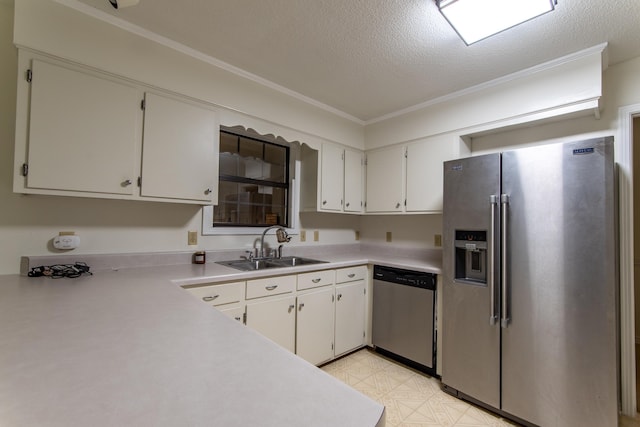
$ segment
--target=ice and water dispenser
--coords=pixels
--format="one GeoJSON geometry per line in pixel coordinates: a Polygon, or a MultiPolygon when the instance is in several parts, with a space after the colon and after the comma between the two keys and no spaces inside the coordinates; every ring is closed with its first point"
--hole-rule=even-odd
{"type": "Polygon", "coordinates": [[[455,279],[458,281],[476,285],[486,286],[487,282],[487,231],[455,230],[455,279]]]}

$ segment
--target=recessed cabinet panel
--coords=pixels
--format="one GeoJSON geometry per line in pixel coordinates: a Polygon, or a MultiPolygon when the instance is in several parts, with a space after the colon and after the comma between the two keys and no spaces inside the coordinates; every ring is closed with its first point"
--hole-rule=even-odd
{"type": "Polygon", "coordinates": [[[146,92],[145,101],[144,134],[142,164],[142,196],[196,200],[217,203],[218,150],[219,130],[216,113],[202,106],[171,98],[146,92]]]}
{"type": "Polygon", "coordinates": [[[30,103],[27,188],[31,188],[131,195],[136,191],[137,167],[136,150],[140,135],[140,122],[143,114],[140,109],[141,91],[133,87],[88,73],[33,59],[30,103]]]}
{"type": "Polygon", "coordinates": [[[380,212],[402,212],[404,208],[404,156],[405,150],[404,146],[396,146],[392,147],[373,151],[367,153],[367,186],[366,211],[375,213],[380,212]]]}

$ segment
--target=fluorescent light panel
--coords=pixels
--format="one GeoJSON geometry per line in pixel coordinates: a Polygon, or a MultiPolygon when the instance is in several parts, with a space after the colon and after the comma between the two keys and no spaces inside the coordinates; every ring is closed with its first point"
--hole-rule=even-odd
{"type": "Polygon", "coordinates": [[[556,0],[436,0],[441,12],[467,45],[471,44],[543,14],[554,10],[556,0]]]}

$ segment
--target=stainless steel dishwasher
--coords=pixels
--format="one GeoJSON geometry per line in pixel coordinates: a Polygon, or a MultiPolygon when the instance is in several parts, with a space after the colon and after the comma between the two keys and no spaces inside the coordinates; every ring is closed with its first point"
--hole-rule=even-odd
{"type": "Polygon", "coordinates": [[[436,376],[436,352],[435,309],[437,276],[433,274],[375,265],[374,269],[373,292],[373,311],[372,342],[375,349],[382,354],[432,375],[436,376]]]}

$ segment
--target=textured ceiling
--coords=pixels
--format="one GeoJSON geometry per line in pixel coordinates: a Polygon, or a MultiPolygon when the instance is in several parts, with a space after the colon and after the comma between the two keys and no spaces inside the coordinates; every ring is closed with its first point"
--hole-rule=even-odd
{"type": "Polygon", "coordinates": [[[116,10],[111,7],[108,0],[79,0],[83,3],[165,37],[345,113],[364,122],[570,54],[607,41],[609,65],[640,56],[640,0],[559,0],[555,11],[470,46],[464,44],[440,14],[433,0],[143,0],[137,6],[116,10]]]}

